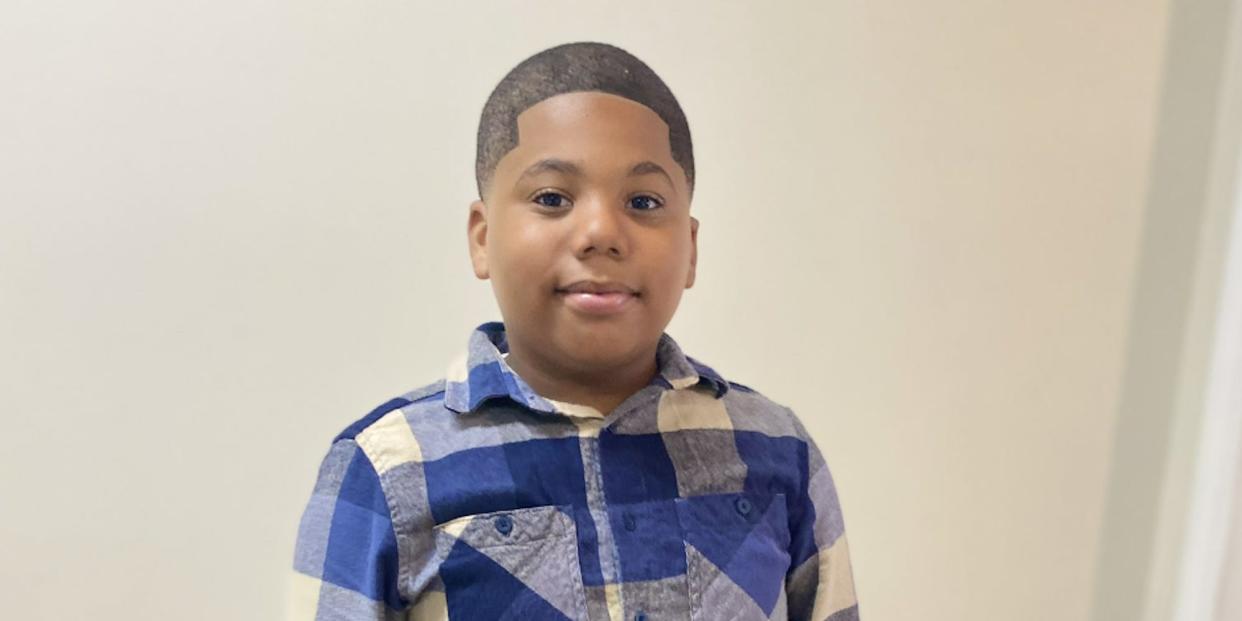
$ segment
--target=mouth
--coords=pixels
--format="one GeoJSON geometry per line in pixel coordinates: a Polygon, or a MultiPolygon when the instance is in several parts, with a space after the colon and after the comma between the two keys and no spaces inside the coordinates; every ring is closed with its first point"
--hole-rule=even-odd
{"type": "Polygon", "coordinates": [[[597,281],[581,280],[554,289],[556,295],[564,300],[573,309],[588,315],[610,315],[619,313],[627,309],[635,299],[641,297],[641,293],[635,289],[624,284],[610,281],[597,281]]]}
{"type": "Polygon", "coordinates": [[[580,293],[591,294],[624,294],[637,296],[638,292],[633,288],[627,285],[613,281],[602,281],[580,280],[556,288],[556,293],[569,293],[576,294],[580,293]]]}

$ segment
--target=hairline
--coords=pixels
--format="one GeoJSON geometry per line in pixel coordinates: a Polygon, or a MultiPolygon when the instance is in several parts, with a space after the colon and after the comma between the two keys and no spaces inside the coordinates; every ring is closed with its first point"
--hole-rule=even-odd
{"type": "MultiPolygon", "coordinates": [[[[486,186],[480,193],[480,200],[486,201],[486,196],[493,193],[498,169],[501,161],[521,145],[520,118],[533,108],[549,100],[565,95],[588,93],[597,93],[617,97],[640,106],[654,115],[664,128],[664,139],[669,150],[670,157],[680,170],[686,184],[689,199],[693,197],[694,187],[689,175],[677,160],[671,157],[673,152],[672,130],[668,122],[654,109],[642,102],[622,94],[600,89],[574,89],[554,93],[530,104],[511,117],[510,133],[513,137],[513,143],[497,160],[488,177],[486,186]]],[[[675,191],[677,187],[670,173],[654,161],[645,160],[637,163],[635,167],[647,163],[654,164],[659,170],[653,171],[664,175],[675,191]]],[[[575,165],[575,162],[562,158],[550,157],[543,158],[531,167],[545,161],[553,160],[575,165]]],[[[519,180],[525,176],[527,171],[523,171],[519,176],[519,180]]],[[[632,167],[627,176],[635,176],[632,167]]]]}

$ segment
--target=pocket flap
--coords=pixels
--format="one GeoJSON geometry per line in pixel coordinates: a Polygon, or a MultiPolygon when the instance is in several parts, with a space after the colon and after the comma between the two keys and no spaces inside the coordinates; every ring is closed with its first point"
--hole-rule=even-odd
{"type": "MultiPolygon", "coordinates": [[[[678,512],[684,526],[691,529],[700,528],[716,529],[734,527],[748,529],[759,522],[767,522],[777,527],[787,524],[786,496],[782,494],[729,493],[704,495],[678,499],[678,512]]],[[[777,528],[778,532],[787,530],[787,528],[777,528]]]]}
{"type": "Polygon", "coordinates": [[[553,537],[572,536],[575,532],[573,520],[568,513],[570,507],[566,505],[549,505],[463,516],[437,526],[435,530],[438,534],[450,536],[453,541],[462,541],[477,549],[501,545],[519,545],[553,537]]]}

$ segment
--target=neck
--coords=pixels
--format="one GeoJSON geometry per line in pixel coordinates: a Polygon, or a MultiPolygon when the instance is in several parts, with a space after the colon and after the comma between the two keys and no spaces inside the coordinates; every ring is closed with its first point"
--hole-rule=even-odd
{"type": "Polygon", "coordinates": [[[537,393],[547,399],[590,406],[605,415],[609,414],[627,398],[647,385],[657,371],[656,356],[654,347],[634,359],[604,370],[588,370],[566,366],[540,356],[510,338],[506,363],[537,393]]]}

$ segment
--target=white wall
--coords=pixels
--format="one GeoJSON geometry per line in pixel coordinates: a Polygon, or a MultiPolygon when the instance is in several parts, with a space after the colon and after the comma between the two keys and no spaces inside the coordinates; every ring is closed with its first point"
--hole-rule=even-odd
{"type": "Polygon", "coordinates": [[[1230,324],[1223,296],[1230,228],[1240,181],[1237,156],[1242,152],[1242,95],[1237,50],[1242,49],[1242,16],[1233,0],[1197,0],[1170,4],[1157,119],[1127,333],[1126,356],[1110,465],[1109,484],[1096,573],[1094,612],[1097,621],[1198,621],[1211,616],[1215,578],[1224,541],[1217,533],[1226,512],[1218,497],[1229,487],[1204,477],[1204,469],[1230,469],[1224,456],[1238,449],[1240,437],[1228,431],[1227,392],[1236,378],[1222,366],[1230,324]]]}
{"type": "Polygon", "coordinates": [[[490,88],[518,59],[554,43],[591,38],[622,45],[650,63],[678,93],[694,131],[699,179],[693,211],[702,222],[699,278],[669,330],[695,357],[797,409],[821,442],[840,486],[864,616],[884,620],[1086,619],[1090,607],[1160,83],[1167,2],[737,2],[301,2],[17,2],[0,9],[0,387],[7,438],[0,456],[0,599],[9,619],[277,619],[297,519],[328,441],[342,427],[391,396],[437,377],[475,324],[497,317],[488,287],[470,276],[464,237],[465,208],[473,196],[473,123],[490,88]]]}

